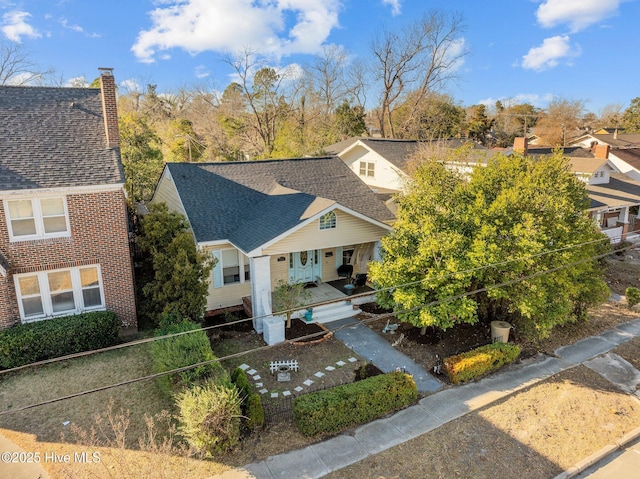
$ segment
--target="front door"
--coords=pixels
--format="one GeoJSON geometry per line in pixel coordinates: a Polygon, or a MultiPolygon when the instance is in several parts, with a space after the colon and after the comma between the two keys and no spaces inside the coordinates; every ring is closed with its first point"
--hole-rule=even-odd
{"type": "Polygon", "coordinates": [[[317,257],[318,252],[315,250],[308,250],[299,252],[291,253],[290,260],[290,269],[289,273],[291,283],[304,282],[311,282],[316,280],[316,276],[318,276],[317,257]]]}

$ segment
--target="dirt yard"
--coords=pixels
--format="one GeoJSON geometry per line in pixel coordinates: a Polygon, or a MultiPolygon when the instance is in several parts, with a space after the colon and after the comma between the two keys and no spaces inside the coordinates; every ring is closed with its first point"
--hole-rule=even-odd
{"type": "MultiPolygon", "coordinates": [[[[382,479],[401,478],[405,479],[430,477],[447,478],[489,479],[502,477],[536,479],[549,479],[640,425],[640,404],[636,398],[616,390],[608,381],[584,366],[579,366],[449,423],[431,432],[326,476],[331,479],[372,478],[382,479]]],[[[640,354],[640,342],[634,352],[640,354]]]]}

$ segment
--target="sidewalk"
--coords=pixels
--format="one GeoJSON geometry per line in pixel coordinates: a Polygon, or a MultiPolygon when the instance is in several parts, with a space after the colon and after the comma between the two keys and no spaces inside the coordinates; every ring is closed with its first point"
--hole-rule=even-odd
{"type": "MultiPolygon", "coordinates": [[[[622,324],[598,336],[590,337],[555,350],[556,357],[539,356],[509,367],[503,371],[476,382],[443,390],[422,399],[417,404],[390,416],[359,427],[349,435],[343,434],[298,450],[270,457],[266,460],[250,464],[243,468],[228,471],[218,477],[224,479],[256,478],[263,479],[290,478],[295,470],[295,477],[318,478],[433,430],[446,423],[485,406],[513,393],[542,381],[557,373],[583,363],[596,371],[615,384],[627,389],[634,389],[640,380],[640,371],[620,365],[614,358],[594,358],[605,353],[636,336],[640,336],[640,319],[622,324]]],[[[563,473],[563,477],[573,477],[563,473]]]]}

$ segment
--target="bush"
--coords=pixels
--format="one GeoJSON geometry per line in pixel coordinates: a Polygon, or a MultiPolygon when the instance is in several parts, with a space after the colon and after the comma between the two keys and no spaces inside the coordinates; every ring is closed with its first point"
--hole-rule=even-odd
{"type": "Polygon", "coordinates": [[[633,287],[629,287],[625,289],[625,294],[627,301],[628,307],[631,308],[637,304],[640,303],[640,289],[633,287]]]}
{"type": "Polygon", "coordinates": [[[457,355],[446,358],[443,363],[444,369],[452,383],[456,384],[477,378],[487,373],[498,369],[504,365],[511,363],[517,359],[521,351],[519,346],[508,343],[497,342],[457,355]]]}
{"type": "Polygon", "coordinates": [[[325,433],[334,433],[350,427],[365,423],[383,416],[392,411],[403,408],[416,401],[417,397],[417,387],[411,376],[400,372],[394,372],[372,377],[353,383],[318,392],[307,394],[296,398],[294,402],[294,420],[300,432],[307,436],[312,436],[325,433]]]}
{"type": "Polygon", "coordinates": [[[239,428],[241,411],[237,388],[229,385],[217,385],[209,382],[202,386],[196,386],[190,389],[186,389],[177,396],[176,403],[179,412],[178,416],[180,424],[179,431],[189,444],[204,455],[211,455],[216,452],[223,452],[235,446],[239,442],[240,432],[239,428]]]}
{"type": "MultiPolygon", "coordinates": [[[[215,359],[210,347],[209,341],[205,331],[199,331],[172,337],[152,342],[150,348],[154,372],[161,372],[167,371],[206,361],[211,361],[215,359]]],[[[224,370],[218,362],[208,363],[170,376],[162,376],[157,380],[164,392],[168,394],[179,391],[183,387],[189,387],[202,381],[207,378],[215,376],[224,377],[224,370]]],[[[179,323],[168,322],[154,332],[159,336],[197,330],[201,328],[198,324],[185,320],[179,323]]]]}
{"type": "Polygon", "coordinates": [[[112,312],[100,311],[49,319],[36,322],[16,325],[0,332],[0,368],[6,369],[16,367],[34,362],[89,350],[111,346],[118,342],[121,324],[116,314],[112,312]]]}
{"type": "Polygon", "coordinates": [[[238,391],[240,397],[243,402],[250,396],[251,392],[250,384],[247,376],[244,370],[238,367],[232,372],[231,377],[231,382],[237,387],[238,391]]]}
{"type": "Polygon", "coordinates": [[[247,427],[251,430],[255,429],[259,427],[263,427],[265,422],[265,416],[264,409],[262,404],[261,397],[257,394],[253,393],[248,396],[245,402],[246,404],[245,408],[246,410],[245,415],[247,418],[247,427]]]}

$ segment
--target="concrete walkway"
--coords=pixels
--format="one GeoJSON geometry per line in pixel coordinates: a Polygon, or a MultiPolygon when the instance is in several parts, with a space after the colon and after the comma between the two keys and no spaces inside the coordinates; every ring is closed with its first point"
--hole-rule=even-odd
{"type": "Polygon", "coordinates": [[[7,439],[4,435],[0,434],[0,453],[2,453],[2,459],[0,462],[0,478],[23,479],[48,479],[51,478],[40,464],[45,459],[41,456],[38,463],[34,462],[37,459],[30,456],[20,456],[24,451],[11,441],[7,439]]]}
{"type": "MultiPolygon", "coordinates": [[[[640,336],[640,319],[619,326],[598,336],[587,338],[568,346],[563,346],[555,351],[556,357],[537,356],[519,364],[506,367],[503,371],[476,382],[461,386],[441,390],[420,400],[417,404],[390,416],[356,428],[352,433],[340,435],[319,443],[313,444],[302,449],[270,457],[266,460],[250,464],[241,469],[230,470],[217,477],[225,479],[255,478],[268,479],[297,477],[304,478],[318,478],[438,428],[446,423],[485,406],[493,402],[546,379],[553,375],[582,363],[598,372],[613,382],[628,389],[635,387],[638,378],[635,369],[629,370],[626,364],[620,362],[614,357],[590,361],[636,336],[640,336]]],[[[354,345],[359,342],[353,339],[360,334],[357,327],[343,336],[354,345]]],[[[575,468],[557,477],[573,477],[583,469],[575,468]]],[[[380,352],[378,342],[366,342],[364,346],[380,352]]],[[[363,354],[364,357],[371,357],[375,364],[379,357],[374,354],[363,354]]],[[[386,353],[390,354],[393,349],[387,344],[386,353]]]]}
{"type": "Polygon", "coordinates": [[[420,393],[432,393],[442,389],[443,384],[428,373],[420,366],[407,356],[393,348],[387,341],[363,323],[352,318],[348,318],[325,324],[334,332],[334,336],[359,355],[376,366],[385,373],[394,371],[398,368],[402,368],[408,373],[412,375],[420,393]]]}

